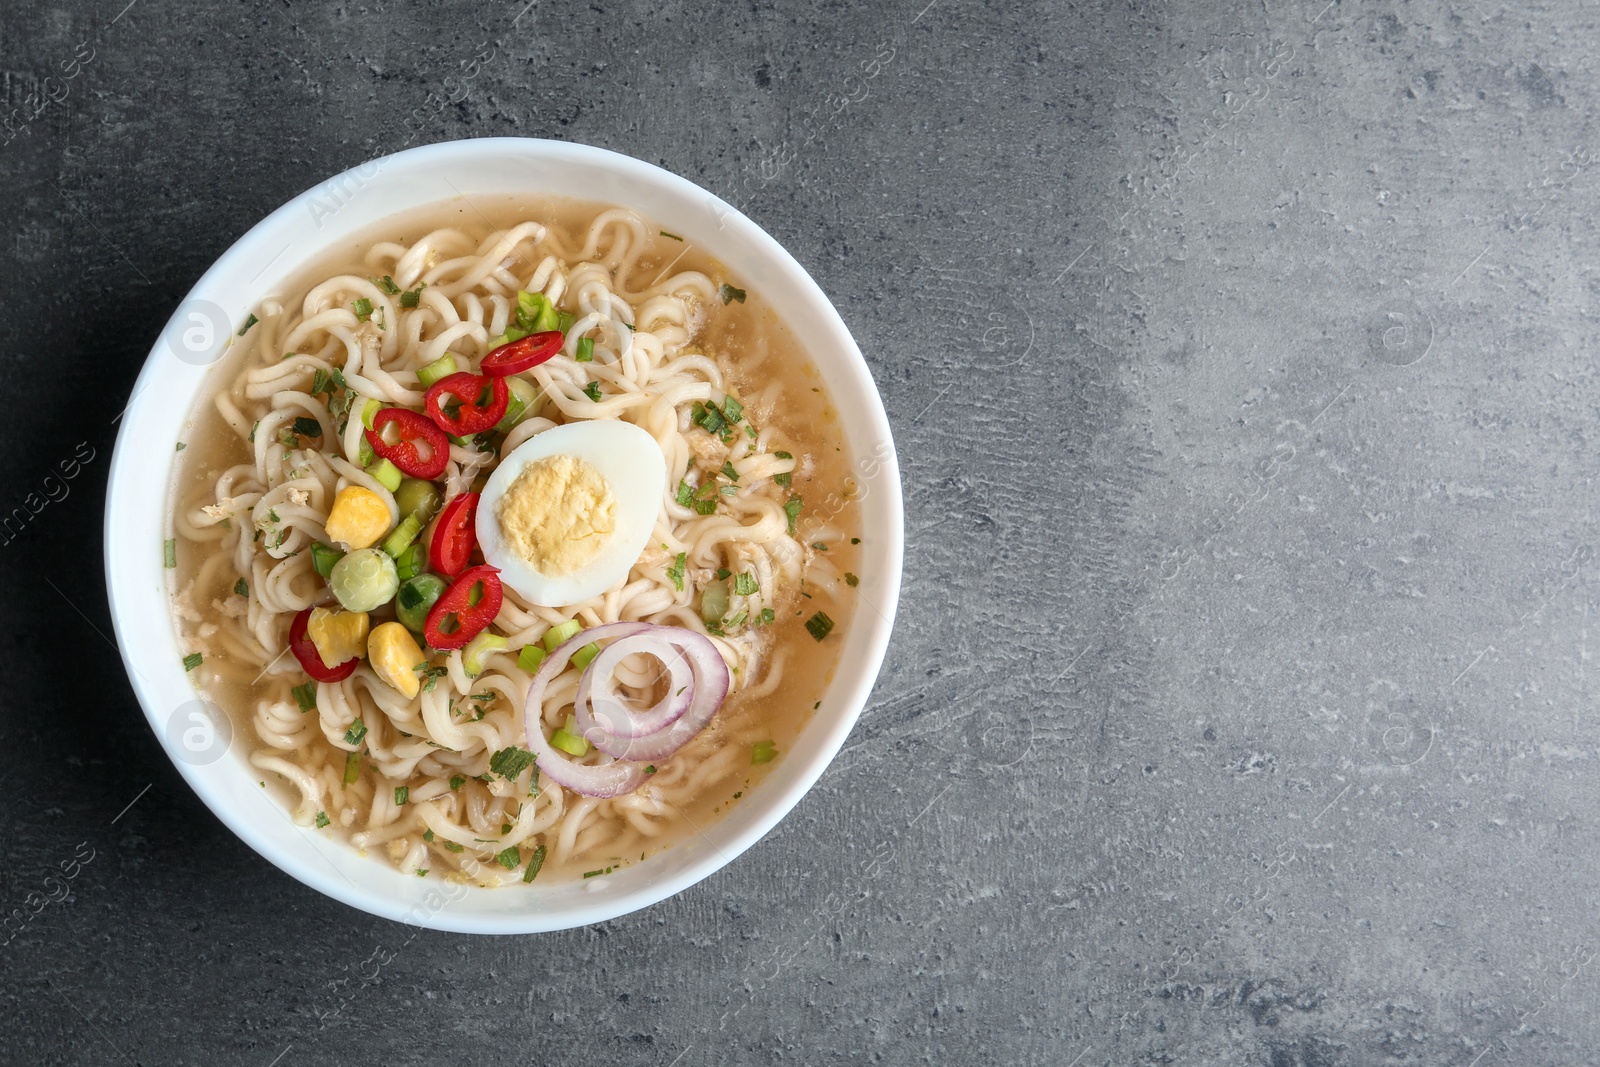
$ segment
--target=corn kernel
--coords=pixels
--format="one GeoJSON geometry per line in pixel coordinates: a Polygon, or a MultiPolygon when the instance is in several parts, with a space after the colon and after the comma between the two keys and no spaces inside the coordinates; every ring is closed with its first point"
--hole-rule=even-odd
{"type": "Polygon", "coordinates": [[[329,540],[343,543],[351,550],[367,548],[379,541],[389,531],[390,515],[388,507],[378,495],[365,487],[352,485],[343,489],[338,493],[325,525],[329,540]]]}
{"type": "Polygon", "coordinates": [[[368,613],[334,610],[318,607],[313,609],[307,621],[307,633],[324,664],[331,668],[362,655],[366,649],[369,626],[368,613]]]}
{"type": "Polygon", "coordinates": [[[367,646],[369,664],[380,679],[409,699],[415,698],[421,689],[417,668],[427,661],[420,648],[408,630],[399,622],[386,622],[372,629],[367,646]]]}

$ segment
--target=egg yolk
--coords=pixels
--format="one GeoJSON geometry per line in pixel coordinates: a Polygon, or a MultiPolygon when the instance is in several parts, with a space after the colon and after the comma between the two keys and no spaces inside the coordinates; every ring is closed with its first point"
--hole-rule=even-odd
{"type": "Polygon", "coordinates": [[[616,529],[616,501],[607,482],[593,465],[570,455],[555,455],[532,462],[509,484],[495,510],[508,547],[542,574],[553,577],[569,575],[594,560],[616,529]]]}

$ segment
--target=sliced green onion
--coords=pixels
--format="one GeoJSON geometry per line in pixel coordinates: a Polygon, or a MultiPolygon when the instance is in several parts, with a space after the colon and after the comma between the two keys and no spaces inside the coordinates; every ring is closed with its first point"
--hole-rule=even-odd
{"type": "Polygon", "coordinates": [[[519,668],[530,673],[536,672],[547,655],[546,650],[537,645],[527,645],[520,650],[517,662],[519,668]]]}
{"type": "Polygon", "coordinates": [[[759,581],[753,573],[745,572],[734,577],[734,590],[735,595],[749,596],[753,595],[759,591],[759,581]]]}
{"type": "Polygon", "coordinates": [[[401,806],[407,804],[409,799],[409,786],[398,786],[394,788],[394,802],[396,806],[401,806]]]}
{"type": "Polygon", "coordinates": [[[403,473],[389,459],[384,458],[366,468],[366,472],[370,475],[392,494],[399,488],[403,479],[403,473]]]}
{"type": "Polygon", "coordinates": [[[319,576],[325,579],[329,577],[334,565],[344,556],[344,552],[340,551],[320,542],[313,542],[310,547],[314,569],[319,576]]]}
{"type": "Polygon", "coordinates": [[[368,728],[364,723],[362,719],[358,717],[352,723],[344,735],[345,742],[352,745],[359,744],[368,732],[368,728]]]}
{"type": "Polygon", "coordinates": [[[520,855],[516,846],[510,846],[496,854],[495,860],[507,870],[514,870],[521,864],[520,855]]]}
{"type": "Polygon", "coordinates": [[[572,655],[571,661],[580,671],[586,669],[600,651],[598,644],[592,642],[583,646],[572,655]]]}
{"type": "Polygon", "coordinates": [[[506,637],[485,632],[473,638],[464,648],[462,658],[463,668],[469,677],[476,677],[484,670],[486,658],[493,653],[507,649],[509,643],[506,637]]]}
{"type": "Polygon", "coordinates": [[[196,652],[183,657],[183,664],[186,672],[192,671],[203,662],[203,653],[196,652]]]}
{"type": "Polygon", "coordinates": [[[427,561],[422,546],[418,543],[414,543],[395,558],[397,573],[403,583],[422,573],[425,568],[427,561]]]}
{"type": "Polygon", "coordinates": [[[597,381],[591,381],[583,388],[583,392],[593,401],[598,403],[602,398],[601,384],[597,381]]]}
{"type": "Polygon", "coordinates": [[[576,728],[574,716],[569,716],[565,726],[554,731],[549,740],[551,746],[572,756],[579,757],[586,755],[591,747],[588,741],[575,733],[576,728]]]}
{"type": "Polygon", "coordinates": [[[364,404],[361,417],[364,427],[369,430],[374,429],[374,417],[383,406],[377,399],[367,398],[364,404]]]}
{"type": "Polygon", "coordinates": [[[298,686],[293,687],[291,691],[302,714],[316,709],[317,684],[311,680],[298,686]]]}
{"type": "Polygon", "coordinates": [[[774,742],[770,740],[756,742],[752,747],[752,757],[751,762],[756,765],[770,762],[777,756],[777,750],[774,742]]]}
{"type": "Polygon", "coordinates": [[[543,643],[546,651],[553,652],[570,639],[582,631],[583,627],[577,620],[568,620],[550,628],[543,637],[543,643]]]}
{"type": "Polygon", "coordinates": [[[359,779],[361,768],[361,761],[359,752],[348,752],[343,777],[343,784],[353,784],[359,779]]]}
{"type": "Polygon", "coordinates": [[[575,362],[593,362],[594,343],[593,338],[589,337],[585,337],[578,340],[576,347],[575,362]]]}
{"type": "Polygon", "coordinates": [[[370,319],[373,312],[373,306],[371,300],[365,297],[360,297],[353,302],[352,307],[359,321],[366,321],[370,319]]]}
{"type": "Polygon", "coordinates": [[[449,783],[449,787],[452,791],[457,790],[465,783],[466,779],[464,776],[456,775],[450,778],[449,783]]]}
{"type": "Polygon", "coordinates": [[[430,387],[445,377],[457,372],[458,368],[454,356],[447,352],[438,359],[424,366],[417,372],[420,384],[425,388],[430,387]]]}
{"type": "Polygon", "coordinates": [[[569,333],[576,321],[576,316],[568,312],[559,312],[557,316],[556,328],[563,334],[569,333]]]}
{"type": "Polygon", "coordinates": [[[686,553],[681,552],[677,556],[673,565],[666,570],[667,577],[671,580],[678,591],[682,591],[684,587],[684,580],[686,565],[686,553]]]}
{"type": "Polygon", "coordinates": [[[237,595],[248,597],[249,593],[248,583],[242,578],[236,581],[233,591],[237,595]]]}
{"type": "Polygon", "coordinates": [[[509,390],[508,405],[506,413],[493,429],[502,433],[507,432],[523,420],[537,411],[543,399],[543,392],[525,379],[512,377],[507,380],[509,390]]]}
{"type": "Polygon", "coordinates": [[[393,558],[401,555],[410,547],[420,533],[423,525],[422,520],[415,514],[407,514],[383,542],[383,551],[393,558]]]}
{"type": "Polygon", "coordinates": [[[374,463],[378,457],[364,435],[359,442],[358,451],[358,464],[364,467],[368,466],[374,463]]]}
{"type": "Polygon", "coordinates": [[[325,811],[318,811],[314,821],[317,828],[326,828],[331,822],[325,811]]]}
{"type": "Polygon", "coordinates": [[[709,625],[718,623],[726,615],[730,602],[727,581],[718,580],[708,583],[701,591],[701,617],[709,625]]]}
{"type": "Polygon", "coordinates": [[[176,543],[175,539],[166,539],[163,545],[163,559],[165,568],[171,569],[176,567],[176,543]]]}
{"type": "Polygon", "coordinates": [[[850,572],[845,572],[844,578],[848,586],[853,587],[857,587],[859,584],[859,578],[854,574],[850,572]]]}

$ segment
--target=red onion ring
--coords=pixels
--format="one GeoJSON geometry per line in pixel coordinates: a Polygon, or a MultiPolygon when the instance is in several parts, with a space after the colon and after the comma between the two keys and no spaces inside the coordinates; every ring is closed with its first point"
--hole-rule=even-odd
{"type": "Polygon", "coordinates": [[[581,677],[575,699],[576,724],[581,734],[597,728],[616,738],[635,738],[649,736],[670,726],[687,711],[693,699],[694,682],[685,654],[655,632],[641,632],[619,638],[598,654],[581,677]],[[615,671],[623,658],[636,653],[650,656],[661,662],[669,674],[669,687],[666,695],[650,708],[640,711],[629,710],[615,694],[615,671]]]}
{"type": "Polygon", "coordinates": [[[591,641],[627,636],[649,626],[642,623],[615,623],[592,628],[567,641],[546,657],[530,683],[524,710],[524,726],[529,749],[537,758],[537,769],[557,784],[584,795],[606,798],[622,795],[636,789],[646,776],[643,764],[620,761],[597,765],[581,765],[550,746],[543,730],[542,701],[549,684],[562,673],[573,654],[591,641]]]}
{"type": "Polygon", "coordinates": [[[732,680],[726,664],[709,638],[688,629],[637,622],[619,622],[584,630],[547,656],[530,683],[524,710],[524,725],[530,750],[538,757],[538,767],[551,781],[585,795],[606,798],[631,792],[647,777],[643,761],[665,759],[689,742],[710,722],[725,700],[732,680]],[[576,650],[597,641],[612,641],[584,670],[574,704],[575,726],[583,737],[614,762],[592,765],[578,764],[549,745],[543,730],[543,697],[551,682],[561,674],[576,650]],[[614,695],[612,674],[625,656],[641,652],[652,655],[665,664],[672,678],[667,696],[642,713],[629,712],[614,695]],[[617,733],[600,721],[591,705],[591,696],[605,718],[617,722],[617,733]],[[685,682],[680,671],[686,663],[690,676],[685,682]]]}
{"type": "MultiPolygon", "coordinates": [[[[576,724],[582,736],[597,749],[618,759],[637,761],[663,760],[676,752],[702,731],[720,708],[727,695],[731,680],[728,668],[714,645],[702,634],[676,627],[654,627],[648,636],[659,640],[668,648],[688,662],[694,678],[681,695],[689,698],[688,706],[668,724],[652,733],[630,737],[612,732],[596,720],[590,708],[581,704],[575,706],[576,724]]],[[[657,655],[664,662],[672,662],[667,656],[657,655]]]]}

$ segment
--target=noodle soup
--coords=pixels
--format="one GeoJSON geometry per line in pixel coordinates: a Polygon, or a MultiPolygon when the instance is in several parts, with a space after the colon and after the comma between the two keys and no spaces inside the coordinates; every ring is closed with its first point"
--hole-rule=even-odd
{"type": "Polygon", "coordinates": [[[759,296],[680,239],[627,211],[560,201],[473,201],[405,217],[325,257],[260,306],[221,364],[179,447],[173,519],[173,615],[195,684],[229,715],[252,772],[308,833],[333,835],[406,873],[495,887],[600,872],[639,862],[726,811],[783,755],[824,691],[854,608],[856,504],[828,394],[801,347],[759,296]]]}

